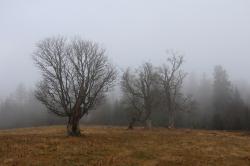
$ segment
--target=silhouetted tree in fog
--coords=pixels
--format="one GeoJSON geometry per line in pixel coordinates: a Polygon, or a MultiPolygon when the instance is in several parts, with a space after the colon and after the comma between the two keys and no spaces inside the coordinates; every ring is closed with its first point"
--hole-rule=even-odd
{"type": "Polygon", "coordinates": [[[45,105],[47,109],[59,116],[68,117],[67,131],[68,135],[75,136],[80,135],[79,122],[82,117],[88,113],[90,109],[93,109],[100,100],[102,100],[105,94],[114,83],[116,76],[116,71],[112,65],[109,62],[105,54],[105,50],[99,47],[98,44],[90,41],[86,41],[79,38],[71,41],[69,41],[62,37],[56,37],[52,38],[48,38],[39,42],[33,56],[35,62],[42,74],[42,81],[38,84],[36,94],[37,99],[41,101],[45,105]]]}
{"type": "Polygon", "coordinates": [[[181,68],[183,64],[184,60],[183,56],[174,51],[170,51],[168,52],[170,56],[167,60],[167,64],[164,64],[159,70],[159,82],[161,85],[163,92],[163,96],[165,107],[166,112],[168,112],[168,119],[169,117],[168,126],[169,128],[173,128],[175,125],[175,117],[176,111],[181,111],[188,110],[192,103],[191,99],[190,97],[186,97],[181,93],[181,89],[183,84],[183,81],[187,74],[181,69],[181,68]]]}
{"type": "Polygon", "coordinates": [[[233,90],[231,100],[229,104],[229,107],[224,116],[225,120],[225,129],[231,129],[236,130],[243,129],[244,121],[244,117],[245,105],[237,88],[233,88],[235,89],[233,90]]]}
{"type": "Polygon", "coordinates": [[[213,121],[215,130],[216,129],[224,129],[224,118],[225,112],[228,108],[231,100],[232,91],[231,87],[231,83],[229,80],[227,72],[223,68],[222,66],[215,66],[214,71],[214,76],[213,95],[213,103],[215,111],[213,121]]]}
{"type": "Polygon", "coordinates": [[[200,81],[200,84],[197,89],[197,93],[195,97],[195,101],[196,100],[198,104],[197,105],[198,109],[197,112],[199,116],[197,118],[198,124],[200,128],[206,128],[206,129],[210,128],[210,129],[212,128],[212,124],[211,122],[213,114],[213,99],[212,101],[213,95],[213,84],[212,80],[209,79],[205,73],[204,73],[200,81]]]}
{"type": "Polygon", "coordinates": [[[124,100],[127,100],[130,106],[129,113],[131,120],[129,124],[129,129],[133,129],[135,122],[140,121],[147,124],[145,124],[145,126],[150,128],[151,124],[150,118],[152,111],[155,99],[154,92],[156,85],[156,74],[154,70],[153,65],[149,63],[146,63],[139,67],[133,74],[128,68],[125,72],[122,77],[121,85],[126,99],[124,100]]]}

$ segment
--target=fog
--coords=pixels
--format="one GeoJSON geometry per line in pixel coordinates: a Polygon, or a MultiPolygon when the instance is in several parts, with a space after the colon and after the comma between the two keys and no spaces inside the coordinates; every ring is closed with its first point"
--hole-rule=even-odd
{"type": "Polygon", "coordinates": [[[205,1],[195,0],[181,1],[161,0],[157,1],[143,0],[131,1],[113,0],[101,1],[93,0],[89,1],[43,0],[38,1],[26,0],[17,1],[11,0],[0,0],[0,18],[1,22],[0,41],[0,75],[1,79],[0,86],[1,96],[7,96],[20,82],[28,86],[33,86],[39,77],[37,72],[30,57],[34,49],[35,43],[43,38],[58,35],[65,35],[71,37],[79,35],[86,39],[90,39],[98,42],[106,48],[113,62],[120,67],[134,66],[149,60],[149,61],[160,64],[165,58],[165,51],[168,49],[175,49],[185,54],[186,63],[185,67],[188,72],[211,72],[215,64],[220,64],[224,66],[235,80],[243,79],[249,80],[247,73],[250,69],[249,61],[250,28],[250,2],[246,0],[241,0],[237,1],[231,0],[215,0],[205,1]]]}
{"type": "MultiPolygon", "coordinates": [[[[243,90],[249,87],[250,78],[248,72],[250,69],[250,51],[249,47],[250,39],[250,1],[246,0],[211,0],[207,1],[193,0],[160,0],[156,1],[150,0],[108,0],[104,1],[90,0],[83,1],[77,0],[70,1],[64,0],[40,0],[36,1],[28,0],[0,0],[0,84],[0,97],[1,101],[6,101],[16,90],[20,83],[32,91],[35,87],[35,85],[40,78],[40,74],[34,65],[31,56],[34,51],[37,42],[47,37],[62,35],[71,38],[76,36],[80,36],[85,39],[95,41],[105,48],[110,59],[116,65],[120,72],[124,71],[128,67],[135,67],[147,61],[160,66],[166,59],[166,50],[172,49],[178,51],[185,56],[184,70],[188,72],[190,77],[186,78],[187,85],[191,76],[201,79],[204,73],[207,73],[208,78],[212,80],[213,74],[214,66],[221,65],[227,72],[232,82],[238,85],[239,89],[242,93],[244,99],[247,99],[248,91],[243,90]]],[[[186,91],[193,94],[196,92],[191,92],[190,87],[186,86],[186,91]]]]}

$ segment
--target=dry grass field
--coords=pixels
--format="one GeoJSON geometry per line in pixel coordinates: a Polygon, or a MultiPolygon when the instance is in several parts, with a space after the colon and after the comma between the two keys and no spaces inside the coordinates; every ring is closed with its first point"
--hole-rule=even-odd
{"type": "Polygon", "coordinates": [[[242,132],[229,132],[209,131],[178,129],[171,130],[162,128],[154,129],[150,131],[138,128],[133,131],[129,131],[124,128],[112,127],[82,127],[83,136],[77,138],[67,137],[63,126],[55,126],[51,127],[45,127],[7,130],[0,131],[0,165],[8,165],[12,166],[19,165],[27,166],[31,165],[40,166],[79,166],[90,166],[94,165],[99,166],[157,166],[180,165],[188,165],[192,166],[199,165],[233,165],[237,166],[250,165],[250,134],[242,132]]]}

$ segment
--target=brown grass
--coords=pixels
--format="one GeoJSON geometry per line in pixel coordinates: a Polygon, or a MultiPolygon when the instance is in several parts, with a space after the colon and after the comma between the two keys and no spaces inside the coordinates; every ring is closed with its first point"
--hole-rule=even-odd
{"type": "Polygon", "coordinates": [[[94,165],[101,166],[155,166],[182,165],[188,165],[192,166],[199,165],[233,165],[237,166],[250,165],[250,134],[241,132],[228,132],[208,131],[192,130],[176,129],[172,130],[166,129],[154,129],[149,131],[141,129],[136,129],[132,131],[125,130],[125,128],[107,127],[82,127],[82,131],[85,135],[77,138],[67,137],[63,126],[31,128],[0,131],[0,165],[19,165],[30,166],[28,165],[45,166],[49,165],[56,166],[72,166],[77,165],[90,166],[94,165]]]}

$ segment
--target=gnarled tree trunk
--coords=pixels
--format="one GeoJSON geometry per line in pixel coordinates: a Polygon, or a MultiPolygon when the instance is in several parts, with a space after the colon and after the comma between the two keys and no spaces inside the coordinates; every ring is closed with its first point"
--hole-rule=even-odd
{"type": "Polygon", "coordinates": [[[81,119],[75,116],[71,116],[70,118],[69,116],[67,127],[67,132],[68,136],[80,136],[81,134],[79,124],[80,120],[81,119]]]}

